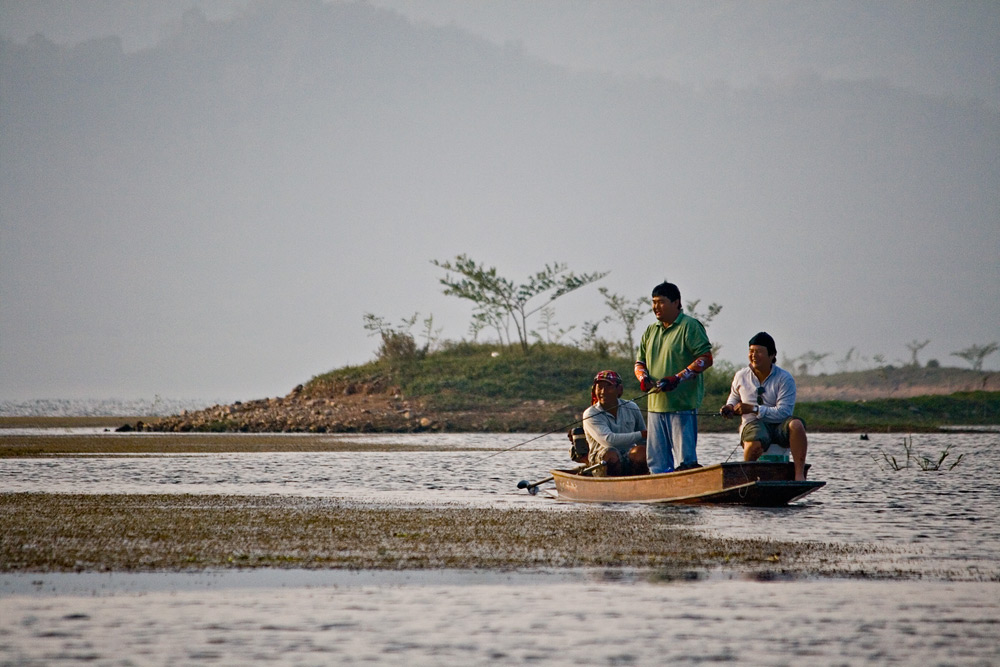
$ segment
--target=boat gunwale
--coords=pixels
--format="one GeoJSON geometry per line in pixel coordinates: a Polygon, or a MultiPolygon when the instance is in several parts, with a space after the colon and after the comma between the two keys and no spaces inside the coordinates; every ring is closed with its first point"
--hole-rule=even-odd
{"type": "MultiPolygon", "coordinates": [[[[800,480],[771,480],[751,479],[747,476],[747,481],[720,488],[715,488],[687,495],[651,498],[593,498],[564,496],[563,491],[559,491],[557,498],[564,502],[660,504],[685,503],[701,501],[711,502],[712,497],[724,497],[756,487],[762,489],[798,488],[803,491],[781,504],[793,502],[824,486],[826,481],[800,480]]],[[[763,466],[771,467],[780,466],[791,466],[786,462],[755,462],[736,461],[718,463],[688,470],[654,474],[606,477],[593,477],[577,474],[576,470],[567,470],[555,469],[551,471],[554,482],[558,477],[563,482],[580,482],[592,488],[596,485],[607,483],[615,484],[627,481],[646,482],[652,486],[661,481],[676,479],[688,475],[710,474],[729,469],[763,466]]],[[[557,490],[561,485],[557,482],[557,490]]]]}
{"type": "MultiPolygon", "coordinates": [[[[553,469],[549,472],[554,476],[559,476],[576,479],[583,479],[589,482],[600,483],[615,482],[627,480],[656,480],[668,478],[673,479],[688,475],[710,472],[716,469],[739,468],[758,466],[789,466],[791,462],[760,462],[734,461],[717,463],[689,469],[664,473],[621,476],[607,476],[597,477],[578,474],[578,469],[553,469]]],[[[807,463],[807,471],[809,467],[807,463]]]]}

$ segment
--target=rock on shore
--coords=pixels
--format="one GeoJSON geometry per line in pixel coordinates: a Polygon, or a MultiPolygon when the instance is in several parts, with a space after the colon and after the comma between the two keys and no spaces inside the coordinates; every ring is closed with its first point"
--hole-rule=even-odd
{"type": "MultiPolygon", "coordinates": [[[[425,399],[404,396],[400,388],[380,380],[367,383],[344,382],[296,386],[287,396],[253,400],[183,412],[146,423],[127,424],[118,430],[163,431],[310,433],[394,432],[400,433],[430,431],[467,432],[543,432],[578,420],[585,405],[569,405],[543,400],[514,401],[484,400],[471,409],[437,411],[425,399]]],[[[877,398],[894,398],[975,390],[1000,391],[1000,373],[967,371],[959,369],[884,368],[879,370],[826,376],[804,376],[797,379],[799,401],[858,400],[877,398]]],[[[698,427],[708,431],[729,430],[732,426],[720,420],[711,420],[698,427]]]]}
{"type": "Polygon", "coordinates": [[[123,425],[119,430],[178,432],[196,431],[211,432],[334,433],[369,432],[480,431],[507,432],[527,430],[536,431],[551,420],[568,421],[579,417],[569,405],[558,406],[546,401],[524,401],[512,406],[483,405],[480,410],[433,412],[422,399],[404,397],[398,388],[353,383],[324,388],[321,394],[300,385],[286,396],[217,405],[197,411],[187,411],[151,422],[123,425]]]}
{"type": "Polygon", "coordinates": [[[149,423],[139,423],[135,425],[136,430],[156,431],[309,432],[313,433],[336,432],[411,432],[440,428],[442,424],[422,413],[422,406],[419,401],[405,400],[394,387],[387,392],[373,387],[350,385],[343,387],[339,396],[310,396],[301,384],[286,396],[236,402],[228,405],[216,405],[197,411],[187,411],[149,423]]]}

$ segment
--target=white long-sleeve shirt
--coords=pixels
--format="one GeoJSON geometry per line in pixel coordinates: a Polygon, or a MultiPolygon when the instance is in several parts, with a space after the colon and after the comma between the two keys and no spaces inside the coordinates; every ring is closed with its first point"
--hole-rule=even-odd
{"type": "Polygon", "coordinates": [[[752,421],[759,419],[769,423],[779,423],[792,416],[796,399],[796,384],[791,374],[774,364],[770,373],[763,382],[759,382],[749,365],[735,374],[727,404],[735,405],[741,402],[758,406],[758,414],[742,414],[741,428],[752,421]],[[763,387],[763,391],[758,394],[759,387],[763,387]]]}

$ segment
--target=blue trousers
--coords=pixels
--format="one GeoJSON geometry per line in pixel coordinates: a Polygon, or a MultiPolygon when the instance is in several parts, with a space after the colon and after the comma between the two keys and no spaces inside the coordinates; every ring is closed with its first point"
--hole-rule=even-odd
{"type": "Polygon", "coordinates": [[[648,412],[647,461],[651,474],[671,472],[675,469],[675,461],[679,461],[683,464],[697,463],[696,447],[697,443],[697,418],[694,410],[666,413],[648,412]]]}

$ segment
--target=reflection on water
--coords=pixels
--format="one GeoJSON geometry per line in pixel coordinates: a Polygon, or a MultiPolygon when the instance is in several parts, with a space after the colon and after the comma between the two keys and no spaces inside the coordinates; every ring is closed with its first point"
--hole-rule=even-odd
{"type": "Polygon", "coordinates": [[[1000,512],[1000,468],[995,460],[1000,451],[1000,434],[923,434],[912,436],[913,450],[936,461],[945,448],[951,446],[948,462],[963,454],[960,464],[952,470],[924,471],[914,462],[909,468],[894,471],[881,456],[883,451],[895,456],[901,464],[905,459],[901,436],[872,435],[869,441],[860,441],[857,435],[817,434],[810,436],[811,478],[827,480],[827,486],[788,508],[696,507],[658,507],[660,513],[688,516],[695,527],[704,532],[732,536],[769,536],[776,539],[882,545],[900,548],[899,564],[905,568],[958,569],[974,577],[996,578],[1000,570],[1000,522],[994,519],[1000,512]]]}
{"type": "MultiPolygon", "coordinates": [[[[204,572],[157,575],[0,575],[0,664],[46,664],[87,661],[96,664],[244,664],[263,660],[309,664],[649,664],[741,661],[748,664],[998,664],[1000,658],[1000,475],[998,434],[915,435],[913,449],[934,459],[947,446],[965,458],[953,471],[892,470],[881,462],[881,449],[902,457],[902,436],[815,434],[810,441],[811,477],[829,482],[826,487],[788,508],[632,506],[626,510],[659,513],[692,529],[718,535],[885,545],[897,550],[903,567],[921,572],[958,571],[980,581],[804,581],[688,580],[683,573],[658,573],[655,581],[621,572],[485,573],[204,572]]],[[[0,488],[3,492],[265,494],[331,497],[347,501],[391,505],[484,507],[528,506],[550,511],[595,511],[595,507],[560,503],[515,489],[518,479],[540,479],[553,467],[566,467],[568,442],[557,434],[487,459],[491,450],[512,447],[532,436],[512,435],[346,436],[353,442],[370,443],[374,451],[146,456],[73,456],[0,460],[0,488]],[[377,451],[379,446],[401,442],[427,448],[397,453],[377,451]]],[[[699,450],[703,464],[735,458],[734,436],[701,435],[699,450]]]]}
{"type": "MultiPolygon", "coordinates": [[[[0,459],[0,489],[6,492],[260,494],[331,497],[348,501],[397,505],[485,507],[530,506],[574,511],[567,504],[554,502],[543,494],[533,497],[515,487],[519,479],[543,479],[552,467],[567,467],[568,442],[562,434],[549,435],[497,455],[490,455],[535,437],[528,434],[461,434],[377,435],[322,436],[322,441],[369,444],[374,451],[257,453],[150,456],[65,456],[31,459],[0,459]],[[379,446],[400,443],[418,447],[418,451],[380,452],[379,446]]],[[[883,450],[903,462],[902,435],[873,435],[865,442],[855,434],[813,434],[810,439],[811,478],[827,480],[827,486],[790,507],[774,509],[715,506],[684,506],[636,507],[634,511],[660,512],[693,528],[713,534],[811,541],[879,544],[904,548],[905,558],[934,562],[935,568],[957,563],[974,574],[977,568],[996,573],[1000,541],[1000,467],[995,462],[1000,449],[1000,434],[944,434],[913,435],[913,451],[934,459],[950,445],[952,461],[962,454],[961,462],[954,470],[924,471],[915,465],[897,472],[884,463],[883,450]]],[[[733,435],[701,434],[698,451],[703,464],[738,458],[733,435]]]]}
{"type": "Polygon", "coordinates": [[[91,591],[91,595],[18,595],[0,598],[0,661],[11,664],[91,663],[96,664],[246,664],[267,661],[289,664],[493,665],[498,664],[596,665],[730,663],[757,665],[814,664],[995,664],[1000,644],[1000,584],[823,581],[774,584],[737,580],[656,584],[640,581],[548,581],[542,576],[507,575],[507,581],[435,581],[385,585],[314,582],[304,587],[233,585],[138,593],[91,591]]]}
{"type": "Polygon", "coordinates": [[[508,453],[490,456],[495,448],[519,443],[518,436],[451,435],[447,436],[338,436],[338,440],[371,445],[375,451],[142,455],[136,456],[60,456],[48,458],[0,459],[0,490],[11,492],[159,494],[174,493],[253,495],[282,495],[334,497],[357,502],[416,505],[453,505],[486,507],[535,503],[539,500],[515,489],[519,473],[526,477],[545,476],[551,467],[566,465],[566,437],[550,436],[508,453]],[[378,446],[399,443],[428,447],[426,451],[380,452],[378,446]]]}

